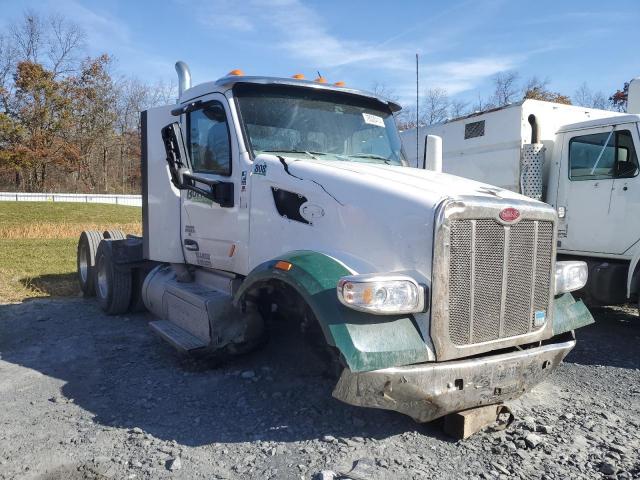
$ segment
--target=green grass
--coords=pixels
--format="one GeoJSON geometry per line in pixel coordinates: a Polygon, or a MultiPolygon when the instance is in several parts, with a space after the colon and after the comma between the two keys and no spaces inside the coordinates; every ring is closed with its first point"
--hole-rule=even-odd
{"type": "Polygon", "coordinates": [[[141,208],[110,205],[37,202],[0,202],[0,303],[18,301],[31,297],[76,295],[80,293],[76,278],[76,250],[79,233],[83,230],[121,229],[128,233],[140,233],[141,208]]]}
{"type": "Polygon", "coordinates": [[[0,202],[0,228],[8,228],[26,223],[62,223],[69,224],[132,223],[141,221],[141,208],[135,207],[99,204],[38,202],[0,202]]]}

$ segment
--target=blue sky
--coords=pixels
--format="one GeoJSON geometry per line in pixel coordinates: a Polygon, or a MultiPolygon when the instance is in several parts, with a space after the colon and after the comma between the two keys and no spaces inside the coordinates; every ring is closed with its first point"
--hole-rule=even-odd
{"type": "Polygon", "coordinates": [[[533,75],[550,79],[552,89],[571,95],[585,81],[594,91],[601,90],[608,96],[626,81],[640,74],[640,51],[636,34],[640,20],[640,2],[634,0],[605,2],[588,0],[574,1],[415,1],[393,2],[356,1],[248,0],[243,1],[211,0],[126,1],[122,0],[0,0],[3,23],[7,24],[29,8],[38,12],[61,12],[87,30],[89,54],[113,53],[118,61],[116,71],[150,81],[175,79],[173,63],[180,58],[190,65],[195,83],[216,79],[236,67],[248,74],[286,76],[300,72],[312,79],[318,70],[331,81],[343,80],[350,86],[368,89],[376,82],[383,84],[404,102],[412,102],[415,94],[415,52],[421,56],[421,85],[445,88],[452,97],[471,102],[491,94],[491,76],[501,71],[516,69],[524,80],[533,75]]]}

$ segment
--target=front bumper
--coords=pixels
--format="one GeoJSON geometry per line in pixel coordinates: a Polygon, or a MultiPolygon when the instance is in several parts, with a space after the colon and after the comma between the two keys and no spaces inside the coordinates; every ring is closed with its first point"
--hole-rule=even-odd
{"type": "Polygon", "coordinates": [[[479,406],[495,404],[516,398],[528,391],[547,377],[560,363],[576,344],[572,332],[554,338],[541,346],[506,353],[438,363],[428,363],[363,372],[353,372],[347,368],[343,372],[333,392],[334,397],[351,405],[394,410],[410,416],[419,422],[427,422],[448,414],[479,406]]]}

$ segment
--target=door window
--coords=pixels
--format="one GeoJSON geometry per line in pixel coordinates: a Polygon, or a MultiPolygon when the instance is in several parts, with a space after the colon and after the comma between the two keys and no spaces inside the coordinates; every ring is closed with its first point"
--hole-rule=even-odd
{"type": "Polygon", "coordinates": [[[638,161],[631,133],[627,129],[573,137],[569,143],[569,178],[574,181],[632,177],[638,175],[638,161]]]}
{"type": "Polygon", "coordinates": [[[229,130],[224,109],[220,102],[211,102],[204,108],[188,113],[189,152],[194,172],[222,174],[227,176],[231,174],[231,154],[229,130]]]}

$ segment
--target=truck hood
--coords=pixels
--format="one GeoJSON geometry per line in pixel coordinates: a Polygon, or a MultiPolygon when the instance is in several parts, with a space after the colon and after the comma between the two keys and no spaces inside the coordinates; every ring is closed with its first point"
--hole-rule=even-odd
{"type": "Polygon", "coordinates": [[[410,190],[415,194],[423,196],[444,198],[454,198],[464,196],[473,196],[519,200],[527,200],[532,202],[539,203],[529,198],[505,189],[456,176],[417,168],[359,162],[311,160],[287,157],[283,157],[288,165],[292,167],[292,171],[309,167],[314,170],[313,166],[322,167],[318,170],[329,169],[335,171],[341,171],[348,175],[353,174],[364,177],[374,184],[385,184],[389,187],[395,185],[405,191],[410,190]]]}

